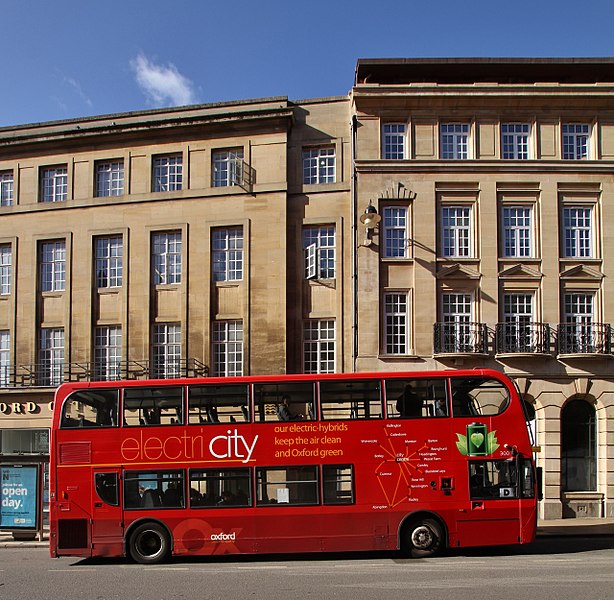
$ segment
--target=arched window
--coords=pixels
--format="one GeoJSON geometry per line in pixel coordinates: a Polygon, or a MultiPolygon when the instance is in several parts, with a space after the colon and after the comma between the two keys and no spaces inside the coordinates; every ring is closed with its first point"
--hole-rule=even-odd
{"type": "Polygon", "coordinates": [[[596,423],[594,407],[584,400],[574,399],[567,403],[562,412],[561,421],[561,488],[562,492],[573,491],[596,491],[597,480],[596,439],[596,423]]]}

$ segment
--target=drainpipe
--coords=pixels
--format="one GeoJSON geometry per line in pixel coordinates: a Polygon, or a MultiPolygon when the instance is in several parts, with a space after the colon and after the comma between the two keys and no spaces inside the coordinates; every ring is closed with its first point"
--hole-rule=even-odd
{"type": "Polygon", "coordinates": [[[355,113],[351,121],[351,142],[352,168],[351,191],[352,202],[351,211],[352,245],[351,252],[352,308],[352,345],[351,349],[352,361],[352,372],[357,372],[358,344],[358,257],[357,251],[358,249],[357,224],[358,220],[357,209],[358,192],[356,163],[357,129],[358,122],[355,113]]]}

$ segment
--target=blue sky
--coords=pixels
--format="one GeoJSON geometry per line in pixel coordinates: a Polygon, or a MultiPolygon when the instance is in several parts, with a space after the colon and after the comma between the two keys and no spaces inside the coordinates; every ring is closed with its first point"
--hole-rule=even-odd
{"type": "Polygon", "coordinates": [[[176,105],[215,102],[280,95],[296,99],[346,94],[351,87],[357,58],[424,57],[567,57],[614,56],[614,0],[489,0],[353,0],[224,0],[103,0],[0,0],[0,43],[3,76],[0,91],[0,126],[64,119],[176,105]]]}

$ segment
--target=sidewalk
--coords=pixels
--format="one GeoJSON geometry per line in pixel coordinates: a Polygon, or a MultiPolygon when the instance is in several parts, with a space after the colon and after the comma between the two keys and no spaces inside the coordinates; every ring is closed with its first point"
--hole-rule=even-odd
{"type": "MultiPolygon", "coordinates": [[[[614,518],[609,518],[605,519],[559,519],[543,521],[538,521],[537,537],[556,537],[579,536],[587,537],[596,536],[614,536],[614,518]]],[[[33,540],[34,541],[15,540],[11,532],[0,531],[0,549],[5,548],[48,548],[49,527],[45,527],[43,535],[43,541],[33,540]]]]}

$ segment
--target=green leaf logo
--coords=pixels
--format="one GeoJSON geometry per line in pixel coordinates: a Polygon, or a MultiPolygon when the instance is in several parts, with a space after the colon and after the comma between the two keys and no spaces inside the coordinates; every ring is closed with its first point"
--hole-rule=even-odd
{"type": "Polygon", "coordinates": [[[457,435],[458,440],[456,443],[456,445],[459,451],[462,455],[467,455],[468,453],[467,439],[466,436],[459,433],[455,434],[457,435]]]}
{"type": "Polygon", "coordinates": [[[486,441],[486,451],[489,455],[494,453],[498,449],[500,445],[498,443],[496,436],[496,430],[488,433],[486,441]]]}

